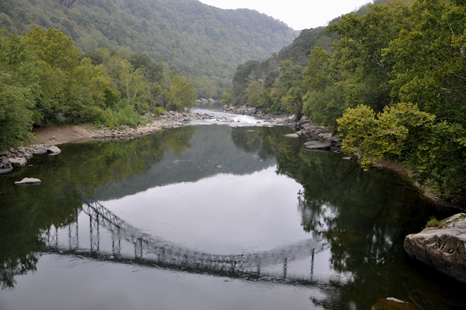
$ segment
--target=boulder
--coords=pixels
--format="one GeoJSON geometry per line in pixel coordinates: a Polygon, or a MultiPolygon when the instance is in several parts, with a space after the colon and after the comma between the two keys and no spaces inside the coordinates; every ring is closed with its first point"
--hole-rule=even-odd
{"type": "Polygon", "coordinates": [[[328,133],[328,132],[326,133],[321,133],[317,134],[317,136],[326,140],[331,140],[332,138],[332,133],[328,133]]]}
{"type": "Polygon", "coordinates": [[[331,144],[332,143],[327,142],[313,141],[309,141],[304,144],[305,149],[308,150],[330,150],[331,144]]]}
{"type": "Polygon", "coordinates": [[[36,155],[37,154],[42,154],[47,153],[47,147],[46,147],[43,145],[36,145],[31,149],[31,153],[36,155]]]}
{"type": "Polygon", "coordinates": [[[10,158],[9,161],[15,169],[16,168],[20,168],[25,166],[27,162],[28,161],[24,158],[10,158]]]}
{"type": "Polygon", "coordinates": [[[296,134],[288,134],[284,136],[286,137],[295,138],[299,138],[299,135],[295,133],[296,134]]]}
{"type": "Polygon", "coordinates": [[[23,180],[15,182],[16,185],[23,185],[40,184],[41,182],[42,181],[36,178],[24,178],[23,180]]]}
{"type": "Polygon", "coordinates": [[[304,123],[309,122],[309,118],[306,116],[302,116],[300,120],[300,123],[304,123]]]}
{"type": "Polygon", "coordinates": [[[56,155],[61,153],[61,151],[58,147],[54,146],[51,146],[47,148],[47,152],[51,155],[56,155]]]}
{"type": "Polygon", "coordinates": [[[433,268],[441,273],[457,280],[462,283],[466,283],[466,214],[461,213],[439,222],[438,227],[428,227],[417,234],[411,234],[406,237],[404,241],[404,250],[410,258],[417,260],[425,265],[433,268]]]}

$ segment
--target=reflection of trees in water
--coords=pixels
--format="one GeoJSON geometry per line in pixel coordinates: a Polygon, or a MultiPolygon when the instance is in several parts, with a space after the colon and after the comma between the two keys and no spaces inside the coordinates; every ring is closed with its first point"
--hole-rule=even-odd
{"type": "Polygon", "coordinates": [[[185,127],[178,130],[163,131],[157,134],[129,141],[119,141],[107,143],[75,144],[66,145],[62,146],[63,155],[52,157],[47,155],[35,156],[30,162],[34,167],[26,167],[12,175],[0,178],[0,190],[1,194],[0,213],[0,280],[3,288],[15,286],[14,277],[35,270],[39,252],[44,244],[41,239],[44,232],[52,225],[60,228],[76,221],[76,216],[82,205],[82,196],[83,192],[91,195],[97,186],[105,184],[110,180],[120,180],[145,171],[154,163],[160,160],[166,150],[170,149],[177,154],[190,147],[189,142],[195,131],[195,127],[185,127]],[[32,175],[44,181],[39,186],[16,187],[13,182],[32,175]]]}
{"type": "Polygon", "coordinates": [[[367,172],[362,171],[356,162],[341,160],[340,156],[329,153],[311,152],[300,149],[295,152],[280,152],[276,154],[280,172],[294,178],[303,185],[304,190],[298,194],[299,210],[302,215],[302,223],[303,229],[326,238],[331,244],[331,267],[339,273],[352,275],[349,282],[330,281],[327,287],[321,287],[326,293],[326,298],[312,302],[327,309],[340,309],[352,308],[369,309],[380,298],[392,296],[409,300],[408,291],[401,284],[403,273],[409,272],[402,248],[403,239],[407,234],[418,231],[423,227],[430,216],[447,217],[452,211],[440,209],[420,198],[419,192],[411,185],[407,179],[387,170],[371,169],[367,172]]]}
{"type": "MultiPolygon", "coordinates": [[[[277,164],[277,173],[291,177],[303,185],[303,191],[298,194],[298,209],[301,213],[303,229],[326,238],[331,245],[331,267],[339,273],[352,275],[348,282],[331,281],[321,287],[326,297],[312,302],[327,309],[350,308],[370,309],[379,298],[391,296],[407,300],[413,292],[424,290],[426,285],[420,273],[407,265],[402,248],[402,240],[406,234],[419,231],[430,216],[446,217],[448,212],[440,210],[419,198],[419,193],[403,178],[390,171],[373,169],[368,172],[362,171],[356,162],[340,160],[341,155],[306,151],[302,148],[303,140],[284,137],[289,128],[233,128],[230,133],[235,147],[249,154],[257,154],[262,160],[276,158],[277,164]]],[[[27,167],[12,176],[0,178],[1,203],[0,208],[0,274],[3,287],[14,286],[14,276],[35,269],[37,253],[42,247],[41,234],[52,225],[62,227],[75,220],[76,211],[80,211],[82,190],[92,197],[97,186],[108,184],[109,180],[126,180],[135,175],[144,173],[163,158],[167,149],[179,154],[190,148],[199,159],[205,154],[190,144],[197,127],[184,127],[129,141],[63,146],[63,155],[53,157],[39,156],[30,161],[35,167],[27,167]],[[27,176],[33,176],[47,181],[38,186],[14,187],[13,182],[27,176]]],[[[443,288],[433,285],[431,296],[445,296],[454,301],[455,297],[443,288]]],[[[221,145],[220,149],[226,157],[229,151],[221,145]]],[[[209,139],[225,139],[219,135],[209,139]]]]}
{"type": "MultiPolygon", "coordinates": [[[[304,189],[298,193],[298,208],[302,217],[302,225],[304,230],[323,237],[331,244],[330,267],[340,274],[349,276],[344,281],[332,280],[320,287],[327,297],[320,299],[312,299],[313,303],[328,309],[369,309],[378,299],[393,296],[407,300],[411,299],[412,291],[429,291],[424,295],[434,300],[450,300],[451,304],[466,305],[453,294],[453,288],[442,281],[427,279],[433,283],[431,287],[418,279],[423,276],[424,271],[416,271],[409,266],[402,249],[403,239],[407,234],[419,231],[432,215],[442,218],[452,215],[453,211],[437,207],[421,198],[418,190],[414,188],[408,179],[388,170],[370,169],[367,173],[354,161],[341,160],[341,155],[325,152],[308,152],[302,148],[302,141],[287,138],[279,131],[268,132],[269,128],[254,128],[253,132],[241,127],[232,132],[232,137],[236,144],[244,150],[275,157],[278,163],[277,173],[289,176],[302,184],[304,189]]],[[[431,301],[435,309],[446,303],[431,301]]]]}

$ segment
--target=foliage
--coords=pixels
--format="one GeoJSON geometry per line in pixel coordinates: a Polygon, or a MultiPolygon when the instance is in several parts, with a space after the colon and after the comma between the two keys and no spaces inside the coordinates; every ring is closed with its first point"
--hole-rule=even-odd
{"type": "Polygon", "coordinates": [[[195,104],[196,97],[192,83],[187,80],[183,74],[173,71],[167,72],[164,62],[157,63],[146,54],[131,53],[128,49],[110,52],[100,49],[81,55],[71,39],[58,30],[49,28],[46,33],[37,26],[22,38],[12,35],[0,35],[0,150],[30,142],[33,137],[30,131],[34,125],[69,123],[89,123],[104,124],[112,128],[127,125],[133,127],[145,123],[149,116],[153,117],[161,115],[166,108],[180,111],[191,108],[195,104]]]}
{"type": "Polygon", "coordinates": [[[5,36],[0,29],[0,150],[5,150],[14,147],[33,141],[33,136],[30,131],[32,128],[32,117],[35,104],[35,100],[39,94],[39,64],[36,59],[32,57],[25,43],[20,41],[20,37],[12,35],[5,36]]]}
{"type": "MultiPolygon", "coordinates": [[[[200,97],[217,97],[230,85],[235,68],[249,59],[262,59],[286,45],[291,43],[297,33],[281,22],[258,12],[244,9],[236,10],[225,10],[206,5],[198,1],[186,0],[154,0],[150,1],[140,0],[95,0],[64,1],[69,3],[74,2],[69,8],[62,0],[39,0],[29,1],[1,0],[0,5],[0,21],[10,32],[20,35],[24,35],[37,26],[45,31],[49,28],[57,29],[65,35],[73,39],[77,47],[88,53],[99,49],[116,50],[129,46],[135,53],[145,53],[157,63],[162,61],[168,65],[170,70],[181,72],[194,84],[195,90],[200,97]]],[[[94,65],[103,63],[105,56],[94,53],[84,55],[92,60],[94,65]]]]}
{"type": "Polygon", "coordinates": [[[196,93],[193,91],[191,82],[187,81],[182,73],[177,73],[174,71],[170,71],[169,74],[171,82],[171,86],[165,96],[167,100],[167,105],[168,109],[178,111],[189,110],[192,106],[196,104],[196,93]]]}
{"type": "Polygon", "coordinates": [[[348,109],[342,118],[338,119],[339,129],[344,134],[343,145],[343,150],[347,152],[358,152],[362,165],[367,169],[368,165],[377,158],[382,158],[387,155],[396,155],[408,164],[417,180],[424,184],[430,181],[441,193],[460,194],[466,191],[466,182],[464,175],[466,168],[464,161],[466,154],[466,132],[461,125],[436,120],[435,115],[422,111],[415,105],[407,103],[400,103],[390,107],[386,107],[383,112],[376,115],[370,107],[361,105],[354,109],[348,109]]]}

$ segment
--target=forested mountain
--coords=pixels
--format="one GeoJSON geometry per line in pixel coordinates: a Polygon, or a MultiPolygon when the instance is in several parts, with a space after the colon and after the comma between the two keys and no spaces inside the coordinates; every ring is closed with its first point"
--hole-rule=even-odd
{"type": "Polygon", "coordinates": [[[48,28],[58,29],[64,34],[72,38],[78,48],[87,51],[103,48],[110,50],[117,50],[123,47],[128,47],[135,53],[146,53],[156,62],[163,61],[171,69],[182,73],[194,83],[198,97],[215,97],[222,93],[225,88],[230,86],[234,71],[238,65],[250,59],[261,60],[291,42],[298,34],[283,23],[266,15],[248,9],[232,10],[223,10],[203,4],[196,0],[15,0],[1,0],[0,5],[0,24],[13,34],[23,35],[39,25],[45,32],[48,28]]]}
{"type": "MultiPolygon", "coordinates": [[[[232,84],[232,88],[227,90],[223,97],[226,102],[235,105],[247,104],[253,106],[257,106],[261,108],[269,109],[273,112],[279,110],[284,110],[301,113],[301,106],[296,103],[301,101],[302,94],[300,90],[293,86],[297,80],[302,81],[302,74],[309,61],[309,56],[314,47],[320,47],[330,54],[333,50],[332,45],[341,38],[339,34],[335,32],[327,32],[325,27],[318,27],[316,28],[306,29],[302,30],[297,38],[289,45],[282,48],[279,53],[274,53],[267,59],[261,62],[252,58],[238,67],[233,78],[232,84]]],[[[367,4],[363,6],[351,13],[361,17],[371,11],[371,7],[367,4]]],[[[379,5],[389,2],[388,0],[374,0],[372,4],[379,5]]],[[[335,17],[329,24],[337,23],[342,17],[335,17]]]]}

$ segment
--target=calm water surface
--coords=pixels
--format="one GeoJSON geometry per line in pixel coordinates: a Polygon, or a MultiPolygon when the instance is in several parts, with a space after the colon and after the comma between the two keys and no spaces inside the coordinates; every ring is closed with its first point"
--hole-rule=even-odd
{"type": "Polygon", "coordinates": [[[340,154],[304,151],[303,141],[284,137],[291,129],[267,124],[257,127],[254,118],[236,116],[235,122],[228,125],[213,121],[161,132],[126,142],[94,143],[63,145],[60,156],[37,155],[21,170],[0,178],[0,282],[0,309],[348,309],[370,309],[380,298],[393,297],[416,303],[424,309],[465,309],[466,305],[462,293],[466,287],[449,281],[428,270],[417,267],[404,256],[402,244],[405,235],[420,230],[431,216],[446,217],[455,211],[437,207],[423,200],[407,180],[388,170],[372,169],[365,173],[354,160],[343,160],[340,154]],[[14,182],[25,177],[39,177],[43,183],[38,186],[14,187],[14,182]]]}

